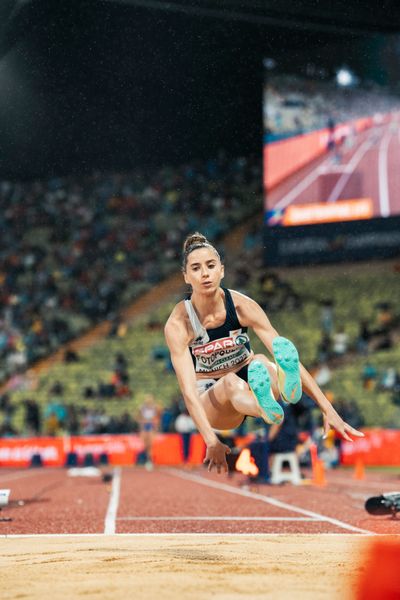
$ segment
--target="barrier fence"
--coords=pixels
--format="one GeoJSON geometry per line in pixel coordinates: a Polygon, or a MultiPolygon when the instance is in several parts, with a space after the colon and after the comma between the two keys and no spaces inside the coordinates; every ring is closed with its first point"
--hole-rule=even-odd
{"type": "MultiPolygon", "coordinates": [[[[86,455],[91,454],[95,462],[99,460],[100,456],[106,454],[110,465],[131,465],[137,463],[144,450],[143,442],[139,434],[124,434],[122,435],[99,435],[27,438],[4,438],[0,440],[0,467],[27,467],[31,465],[33,456],[40,456],[40,465],[56,467],[64,466],[70,454],[75,452],[78,464],[82,464],[86,455]]],[[[346,465],[354,465],[360,458],[366,466],[400,466],[400,430],[374,429],[364,429],[365,438],[358,438],[352,443],[343,441],[341,447],[341,464],[346,465]]],[[[154,441],[152,455],[153,463],[160,465],[177,465],[183,463],[183,438],[178,434],[156,434],[154,441]]],[[[187,462],[193,465],[201,464],[205,454],[204,442],[199,434],[192,434],[190,442],[190,450],[187,462]]],[[[234,443],[243,447],[254,436],[250,434],[243,438],[236,438],[234,443]]]]}

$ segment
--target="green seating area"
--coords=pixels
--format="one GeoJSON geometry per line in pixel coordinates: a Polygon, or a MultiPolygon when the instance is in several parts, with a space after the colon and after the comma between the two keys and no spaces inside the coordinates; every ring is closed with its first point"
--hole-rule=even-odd
{"type": "MultiPolygon", "coordinates": [[[[400,427],[400,408],[391,402],[391,392],[379,391],[375,384],[369,391],[362,387],[362,371],[367,361],[373,364],[378,372],[378,380],[385,369],[389,367],[400,368],[400,345],[396,343],[392,349],[373,352],[367,356],[360,356],[355,352],[360,320],[367,320],[373,330],[377,325],[377,304],[390,301],[394,307],[395,316],[400,317],[400,310],[396,305],[396,301],[400,296],[400,274],[390,262],[357,264],[349,266],[323,267],[287,270],[281,278],[288,282],[304,301],[301,310],[286,310],[269,315],[272,323],[281,335],[291,338],[298,347],[303,364],[309,368],[316,361],[317,347],[321,339],[320,312],[320,301],[329,298],[334,301],[334,323],[336,327],[343,326],[349,337],[349,352],[345,358],[343,366],[336,367],[332,372],[332,379],[325,388],[333,392],[335,399],[355,400],[360,409],[367,426],[400,427]]],[[[254,279],[249,289],[249,294],[260,301],[263,299],[258,286],[254,279]]],[[[256,343],[254,348],[261,350],[260,344],[256,343]]]]}
{"type": "Polygon", "coordinates": [[[51,367],[46,374],[40,376],[36,391],[20,391],[12,393],[12,401],[18,406],[14,418],[14,425],[18,430],[22,430],[23,408],[21,402],[25,397],[34,398],[43,409],[51,396],[50,391],[55,381],[60,382],[64,389],[63,398],[66,404],[73,404],[79,408],[102,408],[110,415],[119,416],[127,411],[134,415],[147,393],[153,394],[161,406],[166,404],[179,392],[174,374],[166,371],[165,361],[152,359],[153,348],[164,344],[163,333],[163,323],[172,306],[165,306],[162,310],[129,326],[125,337],[106,338],[95,346],[79,352],[80,362],[70,364],[58,363],[51,367]],[[97,388],[99,383],[109,383],[112,376],[115,355],[120,352],[124,353],[129,366],[128,370],[130,379],[129,386],[131,394],[119,398],[86,399],[83,392],[86,387],[97,388]],[[154,328],[154,320],[159,320],[160,328],[154,328]]]}
{"type": "MultiPolygon", "coordinates": [[[[395,304],[395,299],[400,297],[400,273],[396,272],[390,263],[383,262],[374,264],[356,264],[351,266],[319,267],[287,270],[281,275],[282,279],[289,283],[302,299],[303,305],[301,311],[286,310],[269,315],[271,321],[281,334],[291,338],[300,347],[303,363],[310,365],[315,359],[316,348],[321,339],[320,302],[326,299],[332,299],[334,303],[334,322],[336,327],[343,326],[349,335],[351,342],[355,342],[358,333],[360,320],[366,319],[373,329],[376,325],[377,312],[374,307],[381,302],[389,301],[395,304]]],[[[248,288],[249,295],[260,302],[263,297],[254,277],[248,288]]]]}
{"type": "MultiPolygon", "coordinates": [[[[45,374],[41,376],[36,391],[20,391],[12,393],[12,402],[18,407],[14,416],[14,426],[22,432],[23,409],[21,403],[24,398],[34,398],[43,408],[49,400],[49,391],[56,380],[64,386],[64,399],[66,404],[74,404],[78,407],[102,407],[111,415],[119,416],[127,411],[134,415],[146,393],[153,393],[160,405],[167,405],[179,392],[174,373],[166,368],[166,359],[153,359],[153,350],[164,346],[163,325],[174,303],[171,301],[155,312],[129,325],[125,337],[107,338],[95,346],[80,352],[80,362],[70,364],[56,364],[45,374]],[[84,398],[83,389],[88,386],[97,387],[99,382],[108,383],[112,374],[115,354],[123,352],[128,362],[131,394],[123,397],[98,399],[84,398]]],[[[302,307],[296,310],[285,309],[268,316],[280,334],[292,339],[299,349],[302,362],[308,367],[314,363],[316,358],[316,349],[320,340],[319,301],[328,297],[334,300],[334,314],[335,324],[344,326],[350,337],[350,347],[355,343],[360,319],[365,318],[372,323],[376,316],[376,303],[400,297],[400,274],[387,264],[375,265],[355,265],[347,272],[345,267],[337,267],[287,271],[279,275],[290,283],[302,299],[302,307]]],[[[396,345],[392,349],[373,353],[367,357],[351,352],[339,367],[333,370],[332,378],[327,387],[338,398],[357,401],[367,426],[400,427],[400,408],[390,401],[390,392],[363,389],[361,377],[364,364],[368,359],[380,372],[385,368],[400,365],[400,348],[396,345]]],[[[250,295],[261,301],[259,286],[253,280],[247,290],[250,295]]],[[[252,339],[254,351],[263,351],[262,346],[253,333],[252,339]]],[[[228,287],[235,287],[233,282],[227,281],[228,287]]]]}

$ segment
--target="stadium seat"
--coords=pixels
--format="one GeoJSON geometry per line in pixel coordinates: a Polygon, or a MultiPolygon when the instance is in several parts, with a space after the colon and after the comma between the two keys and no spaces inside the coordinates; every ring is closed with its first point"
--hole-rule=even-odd
{"type": "Polygon", "coordinates": [[[301,482],[301,476],[299,462],[296,452],[290,452],[288,453],[278,453],[273,456],[271,474],[271,483],[277,485],[285,482],[289,482],[295,485],[299,485],[301,482]],[[289,470],[284,470],[284,464],[288,462],[289,470]]]}

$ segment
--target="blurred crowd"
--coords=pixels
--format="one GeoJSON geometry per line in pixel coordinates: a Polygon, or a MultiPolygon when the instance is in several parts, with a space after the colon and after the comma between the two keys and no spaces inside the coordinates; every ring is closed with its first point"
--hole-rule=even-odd
{"type": "Polygon", "coordinates": [[[0,240],[0,380],[25,369],[27,365],[51,353],[60,346],[101,320],[117,318],[118,310],[177,268],[180,260],[182,240],[189,232],[200,230],[213,240],[227,232],[232,226],[257,210],[260,195],[261,167],[259,159],[243,158],[229,159],[222,152],[217,159],[151,171],[137,170],[125,174],[74,176],[24,183],[0,182],[0,226],[2,233],[0,240]]]}
{"type": "MultiPolygon", "coordinates": [[[[110,335],[119,336],[124,325],[119,316],[119,309],[179,266],[182,240],[187,233],[198,229],[214,240],[257,209],[259,196],[260,164],[250,159],[227,160],[222,153],[217,160],[171,169],[164,168],[151,174],[138,171],[123,175],[75,177],[23,184],[0,183],[0,221],[3,233],[0,242],[0,380],[8,377],[9,387],[0,397],[0,412],[3,417],[0,436],[45,434],[49,435],[141,432],[143,418],[129,410],[118,411],[119,417],[110,415],[107,406],[108,399],[134,400],[138,390],[131,387],[127,358],[121,353],[116,354],[111,379],[78,390],[86,405],[72,403],[59,381],[50,386],[46,405],[39,405],[34,398],[34,386],[29,380],[29,364],[51,352],[100,320],[110,320],[110,335]],[[26,389],[22,427],[18,432],[12,423],[16,406],[12,402],[13,389],[26,389]]],[[[360,316],[358,335],[352,337],[335,314],[335,301],[330,297],[318,302],[289,282],[282,273],[266,270],[263,264],[261,230],[258,223],[246,233],[241,250],[229,270],[224,284],[256,298],[268,315],[285,311],[302,311],[306,303],[314,302],[321,337],[315,344],[315,361],[308,366],[321,388],[328,394],[333,370],[354,355],[364,356],[366,363],[360,379],[365,389],[376,389],[391,393],[393,402],[400,405],[400,371],[394,364],[377,370],[371,357],[376,350],[391,349],[399,323],[396,307],[389,301],[375,305],[375,319],[367,321],[360,316]]],[[[181,399],[175,399],[171,406],[154,408],[154,428],[164,433],[184,429],[188,419],[181,399]]],[[[346,421],[356,428],[363,425],[362,415],[353,401],[334,398],[335,405],[346,421]]],[[[153,348],[152,359],[164,361],[166,373],[173,371],[167,348],[162,345],[153,348]]],[[[311,407],[305,398],[303,419],[311,432],[317,427],[310,415],[311,407]]],[[[80,360],[79,355],[66,347],[64,361],[66,365],[80,360]]]]}
{"type": "Polygon", "coordinates": [[[70,435],[105,434],[138,433],[149,430],[162,433],[187,432],[195,431],[193,422],[188,423],[188,413],[181,397],[177,396],[169,405],[165,406],[150,394],[146,394],[142,403],[139,403],[137,409],[132,412],[131,405],[135,395],[129,391],[125,395],[119,394],[122,410],[118,416],[110,414],[107,404],[108,399],[117,397],[119,389],[110,384],[105,395],[103,389],[94,390],[87,388],[82,391],[86,401],[85,405],[75,403],[66,392],[61,382],[57,381],[49,389],[47,401],[43,406],[27,393],[23,403],[23,411],[22,426],[20,430],[15,427],[13,418],[18,406],[12,401],[12,395],[6,392],[0,395],[0,413],[2,417],[0,428],[0,437],[27,436],[43,435],[47,436],[70,435]],[[130,400],[125,405],[123,400],[130,400]]]}

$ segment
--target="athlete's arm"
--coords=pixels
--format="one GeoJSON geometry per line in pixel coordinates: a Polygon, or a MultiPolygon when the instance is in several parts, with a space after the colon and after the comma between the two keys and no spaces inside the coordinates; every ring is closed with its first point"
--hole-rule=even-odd
{"type": "Polygon", "coordinates": [[[229,448],[220,441],[211,426],[199,397],[196,382],[195,372],[188,345],[188,334],[182,319],[173,312],[167,322],[165,329],[165,336],[171,355],[171,359],[186,406],[198,430],[202,436],[207,447],[205,462],[208,462],[208,468],[210,471],[214,465],[219,473],[222,467],[227,472],[226,453],[230,452],[229,448]]]}
{"type": "MultiPolygon", "coordinates": [[[[324,421],[325,435],[329,429],[329,425],[333,426],[346,440],[353,441],[348,434],[360,437],[364,435],[344,422],[323,393],[313,378],[301,363],[300,365],[300,373],[303,389],[319,406],[324,415],[324,421]]],[[[236,292],[239,298],[237,309],[239,319],[243,326],[247,326],[251,327],[270,353],[273,355],[272,341],[279,335],[270,322],[262,308],[252,299],[236,292]]]]}

